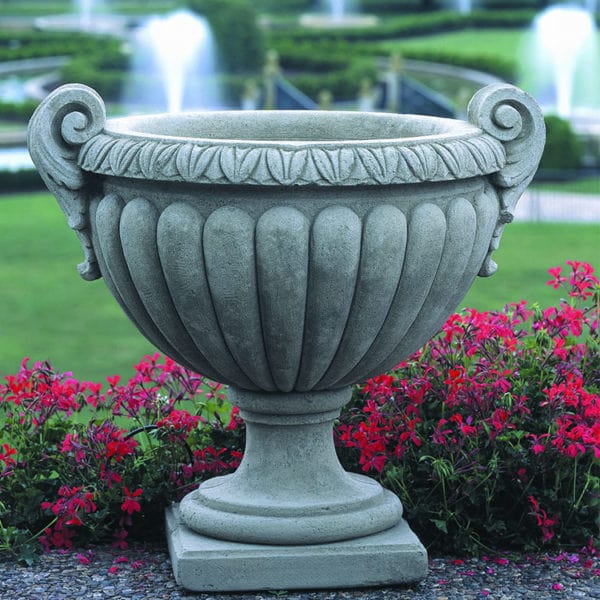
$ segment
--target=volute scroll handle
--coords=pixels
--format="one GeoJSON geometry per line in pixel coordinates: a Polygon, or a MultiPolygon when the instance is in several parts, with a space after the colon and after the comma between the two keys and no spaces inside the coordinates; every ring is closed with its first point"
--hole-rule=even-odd
{"type": "Polygon", "coordinates": [[[531,96],[517,87],[502,82],[484,87],[475,94],[468,106],[468,117],[469,121],[502,143],[506,154],[506,163],[502,169],[490,176],[490,180],[497,192],[501,203],[500,214],[488,253],[479,274],[481,276],[490,276],[496,271],[497,265],[491,258],[491,253],[498,249],[501,236],[505,225],[513,220],[515,207],[520,197],[535,175],[545,145],[545,125],[541,108],[531,96]]]}
{"type": "Polygon", "coordinates": [[[69,84],[59,88],[50,94],[37,108],[30,121],[28,131],[28,147],[32,160],[46,185],[56,198],[67,219],[69,225],[78,235],[84,254],[84,261],[77,266],[82,279],[90,280],[101,277],[92,245],[89,218],[89,203],[94,193],[94,177],[80,168],[77,161],[80,146],[102,131],[106,121],[106,113],[104,104],[100,96],[89,87],[77,84],[69,84]]]}

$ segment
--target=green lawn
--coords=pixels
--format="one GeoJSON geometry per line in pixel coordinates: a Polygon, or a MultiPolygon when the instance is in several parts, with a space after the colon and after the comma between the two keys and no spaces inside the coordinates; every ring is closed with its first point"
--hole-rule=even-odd
{"type": "MultiPolygon", "coordinates": [[[[106,288],[102,280],[86,282],[79,278],[75,265],[82,259],[77,237],[68,228],[55,200],[47,193],[9,196],[0,200],[0,374],[14,373],[24,355],[39,359],[49,358],[57,368],[73,371],[77,378],[99,380],[110,374],[130,375],[132,365],[152,348],[128,321],[106,288]]],[[[547,267],[562,263],[570,258],[600,263],[600,226],[518,223],[507,227],[500,251],[495,256],[500,268],[495,276],[485,279],[477,279],[464,304],[481,309],[499,308],[506,302],[523,299],[535,300],[545,305],[553,303],[558,295],[545,285],[547,267]]]]}
{"type": "Polygon", "coordinates": [[[493,57],[500,56],[517,60],[519,56],[519,51],[530,35],[527,30],[513,29],[467,29],[459,31],[427,35],[401,40],[382,42],[382,46],[391,50],[426,50],[434,52],[446,52],[453,55],[474,56],[489,55],[493,57]]]}
{"type": "MultiPolygon", "coordinates": [[[[4,4],[0,3],[2,13],[6,16],[28,16],[37,17],[41,15],[71,14],[75,12],[74,3],[70,0],[55,0],[51,2],[47,0],[40,0],[24,2],[17,0],[7,0],[4,4]]],[[[104,9],[108,12],[115,14],[143,14],[161,12],[178,8],[182,3],[178,0],[110,0],[108,9],[104,9]]]]}
{"type": "Polygon", "coordinates": [[[87,283],[78,276],[76,266],[82,257],[78,240],[66,224],[65,219],[53,197],[46,193],[12,196],[0,200],[0,347],[0,373],[13,373],[24,355],[39,359],[49,358],[60,370],[72,370],[77,378],[100,380],[113,373],[125,375],[131,372],[131,365],[152,348],[130,323],[109,293],[102,280],[87,283]]]}
{"type": "Polygon", "coordinates": [[[596,177],[592,177],[590,178],[583,178],[579,180],[560,182],[541,182],[532,187],[536,189],[560,192],[568,193],[594,195],[600,196],[600,178],[596,177]]]}
{"type": "MultiPolygon", "coordinates": [[[[543,64],[532,62],[531,57],[540,55],[541,51],[535,47],[534,34],[528,29],[495,29],[471,29],[416,37],[403,40],[394,40],[378,43],[386,52],[399,51],[404,52],[425,50],[436,54],[467,59],[487,57],[492,60],[499,58],[518,65],[518,75],[516,83],[525,90],[533,92],[539,85],[539,77],[544,68],[543,64]]],[[[580,68],[584,72],[578,72],[576,77],[577,85],[575,92],[576,97],[586,99],[587,106],[598,106],[600,102],[600,90],[591,87],[598,81],[592,77],[586,76],[589,72],[600,68],[600,54],[597,49],[595,56],[590,55],[585,61],[581,61],[580,68]]],[[[598,32],[595,47],[600,49],[600,32],[598,32]]]]}
{"type": "Polygon", "coordinates": [[[561,293],[544,284],[549,278],[547,271],[548,267],[559,265],[570,259],[588,262],[600,271],[600,224],[526,223],[517,222],[506,227],[499,250],[493,256],[498,265],[498,270],[491,278],[478,278],[462,303],[461,307],[470,306],[482,310],[501,308],[506,303],[523,299],[544,306],[555,304],[559,301],[561,293]]]}

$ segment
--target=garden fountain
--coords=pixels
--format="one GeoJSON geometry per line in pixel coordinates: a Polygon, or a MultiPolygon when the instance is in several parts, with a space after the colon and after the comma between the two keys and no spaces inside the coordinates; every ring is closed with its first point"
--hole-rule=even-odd
{"type": "Polygon", "coordinates": [[[100,8],[100,0],[74,0],[75,13],[78,17],[80,28],[83,30],[90,30],[93,26],[93,20],[100,8]]]}
{"type": "Polygon", "coordinates": [[[547,9],[537,16],[534,22],[534,48],[528,50],[528,56],[532,56],[535,63],[530,75],[532,80],[529,86],[547,112],[556,112],[560,117],[573,118],[575,113],[600,107],[600,98],[599,55],[595,21],[589,11],[574,5],[556,5],[547,9]]]}
{"type": "Polygon", "coordinates": [[[320,28],[343,27],[368,27],[376,25],[379,20],[373,15],[363,14],[359,12],[358,0],[322,0],[321,5],[323,9],[321,13],[309,13],[305,14],[300,17],[300,24],[305,27],[320,28]]]}
{"type": "Polygon", "coordinates": [[[180,112],[184,109],[214,109],[222,106],[219,90],[216,79],[216,54],[212,32],[207,20],[183,9],[167,15],[152,17],[133,34],[133,71],[125,97],[125,104],[136,108],[145,102],[144,109],[163,110],[174,113],[180,112]]]}
{"type": "Polygon", "coordinates": [[[528,94],[504,83],[480,89],[469,104],[469,122],[409,115],[324,111],[231,111],[152,115],[106,120],[102,98],[84,85],[67,85],[53,92],[39,107],[30,121],[28,142],[33,161],[79,237],[85,255],[78,272],[87,281],[102,277],[124,311],[150,341],[180,364],[229,385],[229,396],[246,422],[246,450],[236,473],[208,480],[167,511],[168,542],[176,580],[188,589],[207,591],[347,587],[410,583],[427,575],[427,552],[402,517],[401,500],[367,476],[345,473],[335,454],[331,425],[351,395],[351,385],[393,367],[431,338],[458,304],[477,275],[490,276],[496,268],[491,256],[519,198],[534,175],[545,142],[541,110],[528,94]]]}
{"type": "Polygon", "coordinates": [[[456,0],[455,3],[456,9],[462,14],[470,14],[472,10],[472,0],[456,0]]]}

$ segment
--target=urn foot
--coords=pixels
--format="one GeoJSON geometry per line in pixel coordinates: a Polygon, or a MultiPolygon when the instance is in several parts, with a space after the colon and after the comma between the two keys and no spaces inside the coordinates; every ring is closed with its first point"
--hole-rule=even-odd
{"type": "Polygon", "coordinates": [[[427,551],[404,520],[383,532],[355,539],[331,543],[307,545],[274,545],[248,544],[217,539],[192,532],[182,521],[178,505],[172,505],[166,512],[168,545],[175,578],[178,584],[190,590],[202,592],[344,588],[403,585],[414,583],[425,578],[427,574],[427,551]]]}

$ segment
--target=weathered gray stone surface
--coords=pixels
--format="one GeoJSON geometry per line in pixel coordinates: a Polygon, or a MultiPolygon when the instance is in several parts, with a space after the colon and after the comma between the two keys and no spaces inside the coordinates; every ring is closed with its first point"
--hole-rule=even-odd
{"type": "Polygon", "coordinates": [[[238,406],[246,424],[246,454],[235,474],[210,479],[182,500],[180,510],[185,523],[199,533],[240,542],[276,544],[312,544],[336,541],[368,535],[387,529],[398,523],[403,513],[399,499],[370,478],[345,472],[336,456],[331,432],[334,419],[338,417],[340,408],[350,399],[351,388],[325,392],[282,394],[261,394],[230,388],[230,400],[238,406]]]}
{"type": "Polygon", "coordinates": [[[176,580],[180,585],[195,591],[211,591],[346,588],[385,585],[409,584],[423,579],[427,573],[427,553],[405,521],[381,533],[336,543],[309,545],[279,546],[235,543],[197,534],[186,527],[181,520],[178,506],[174,505],[167,510],[167,524],[169,547],[176,580]]]}
{"type": "Polygon", "coordinates": [[[230,395],[248,422],[248,440],[243,462],[235,474],[209,481],[183,500],[177,517],[170,513],[171,549],[177,580],[194,589],[208,589],[207,564],[219,565],[221,590],[308,587],[334,587],[408,582],[426,575],[425,551],[403,522],[400,501],[369,478],[345,474],[335,454],[330,426],[349,395],[349,385],[393,367],[432,336],[463,297],[476,275],[491,275],[496,268],[491,256],[524,188],[533,177],[544,143],[544,120],[535,102],[519,89],[499,83],[480,90],[469,106],[469,123],[403,115],[323,112],[278,111],[135,117],[106,121],[102,101],[89,87],[70,85],[55,91],[37,110],[30,123],[29,144],[33,160],[79,236],[86,258],[79,271],[86,280],[101,276],[128,316],[152,343],[183,365],[230,385],[230,395]]]}

